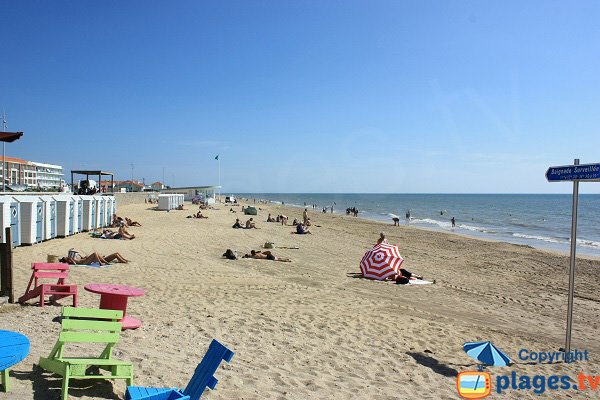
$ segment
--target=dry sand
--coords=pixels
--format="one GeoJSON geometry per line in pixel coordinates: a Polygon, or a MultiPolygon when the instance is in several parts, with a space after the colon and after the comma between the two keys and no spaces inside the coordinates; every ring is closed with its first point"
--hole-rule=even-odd
{"type": "MultiPolygon", "coordinates": [[[[15,293],[20,297],[30,276],[30,262],[45,261],[48,254],[65,255],[70,247],[84,254],[119,252],[132,261],[107,268],[71,267],[71,282],[80,285],[80,307],[98,307],[99,296],[82,289],[86,283],[118,283],[144,288],[146,296],[130,299],[128,313],[143,320],[142,328],[123,332],[115,354],[134,363],[136,385],[184,387],[212,338],[216,338],[235,352],[232,363],[217,370],[217,390],[205,393],[205,399],[456,399],[456,372],[475,369],[476,363],[461,350],[465,341],[491,340],[518,362],[511,367],[490,368],[491,375],[515,373],[534,375],[567,374],[575,377],[580,371],[600,375],[598,334],[600,305],[598,261],[583,259],[578,262],[573,347],[589,349],[592,361],[586,363],[541,365],[517,361],[517,351],[524,348],[540,351],[557,350],[564,343],[568,257],[505,243],[490,242],[403,226],[397,227],[350,217],[310,212],[314,235],[291,235],[292,227],[264,222],[268,211],[300,218],[303,210],[264,205],[256,218],[260,230],[235,230],[230,227],[241,210],[234,214],[226,206],[203,212],[209,219],[185,219],[197,207],[186,204],[188,211],[157,212],[142,204],[119,207],[119,214],[140,221],[144,227],[130,229],[138,237],[132,241],[93,239],[86,233],[15,250],[15,293]],[[356,278],[362,254],[372,246],[383,228],[391,243],[398,243],[409,270],[438,281],[435,285],[405,286],[356,278]],[[220,257],[227,247],[242,253],[258,248],[267,241],[300,249],[273,249],[274,254],[293,258],[293,263],[246,259],[231,261],[220,257]]],[[[0,306],[0,328],[22,332],[31,339],[31,354],[12,370],[13,392],[0,394],[0,399],[54,399],[59,397],[60,380],[35,367],[40,356],[46,356],[57,339],[60,325],[52,320],[60,314],[60,307],[14,306],[0,306]]],[[[125,381],[73,382],[71,398],[124,399],[125,381]]],[[[549,392],[544,397],[596,397],[598,392],[549,392]]],[[[538,398],[531,392],[506,391],[505,398],[538,398]]]]}

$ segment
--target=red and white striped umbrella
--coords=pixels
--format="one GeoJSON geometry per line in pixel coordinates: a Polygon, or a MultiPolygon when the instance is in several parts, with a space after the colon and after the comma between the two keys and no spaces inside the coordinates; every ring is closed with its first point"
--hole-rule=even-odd
{"type": "Polygon", "coordinates": [[[404,260],[401,255],[397,246],[385,243],[382,243],[375,246],[364,254],[360,264],[362,275],[366,278],[382,280],[399,273],[404,260]]]}

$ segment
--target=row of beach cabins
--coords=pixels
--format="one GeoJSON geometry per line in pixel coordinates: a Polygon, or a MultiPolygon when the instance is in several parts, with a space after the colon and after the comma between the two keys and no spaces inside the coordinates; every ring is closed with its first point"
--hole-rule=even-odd
{"type": "Polygon", "coordinates": [[[6,195],[0,196],[0,220],[2,224],[2,228],[0,232],[1,242],[5,244],[5,231],[7,227],[11,227],[13,248],[23,245],[30,245],[59,237],[64,237],[87,231],[110,226],[112,219],[112,215],[116,213],[116,202],[114,196],[62,194],[58,195],[6,195]]]}

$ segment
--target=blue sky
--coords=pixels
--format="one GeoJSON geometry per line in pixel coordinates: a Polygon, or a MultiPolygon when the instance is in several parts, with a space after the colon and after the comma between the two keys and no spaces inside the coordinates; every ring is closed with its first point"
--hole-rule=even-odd
{"type": "MultiPolygon", "coordinates": [[[[6,109],[10,131],[25,131],[25,137],[8,147],[7,155],[64,165],[66,171],[79,168],[113,170],[119,179],[130,179],[132,163],[136,180],[161,181],[164,167],[166,183],[178,186],[217,184],[217,163],[213,156],[220,154],[223,192],[231,192],[568,193],[572,185],[546,183],[543,172],[551,165],[564,165],[579,157],[582,163],[600,162],[600,23],[600,3],[596,1],[342,1],[51,1],[4,2],[2,6],[0,82],[0,108],[6,109]]],[[[583,193],[600,193],[600,184],[582,184],[583,193]]]]}

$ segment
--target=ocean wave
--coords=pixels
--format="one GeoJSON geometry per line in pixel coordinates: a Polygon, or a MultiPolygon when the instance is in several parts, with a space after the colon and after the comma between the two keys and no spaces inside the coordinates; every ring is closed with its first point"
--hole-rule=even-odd
{"type": "MultiPolygon", "coordinates": [[[[538,240],[551,243],[568,244],[570,243],[570,238],[563,239],[544,236],[532,235],[523,234],[519,233],[513,233],[512,236],[525,239],[538,240]]],[[[600,248],[600,242],[590,240],[582,239],[577,239],[576,241],[579,246],[587,247],[592,248],[600,248]]]]}
{"type": "MultiPolygon", "coordinates": [[[[444,229],[452,229],[452,225],[451,222],[443,221],[432,219],[424,218],[426,219],[412,219],[411,222],[416,223],[423,223],[435,225],[444,229]]],[[[482,227],[475,226],[463,224],[460,224],[455,227],[462,229],[468,230],[473,232],[488,233],[495,233],[495,232],[482,227]]]]}
{"type": "Polygon", "coordinates": [[[519,233],[513,233],[512,236],[519,238],[534,240],[538,240],[547,242],[552,243],[568,243],[568,241],[561,240],[557,238],[547,237],[548,236],[531,235],[519,233]]]}
{"type": "Polygon", "coordinates": [[[600,242],[596,241],[589,240],[583,239],[577,239],[576,241],[578,245],[586,247],[595,248],[600,248],[600,242]]]}

